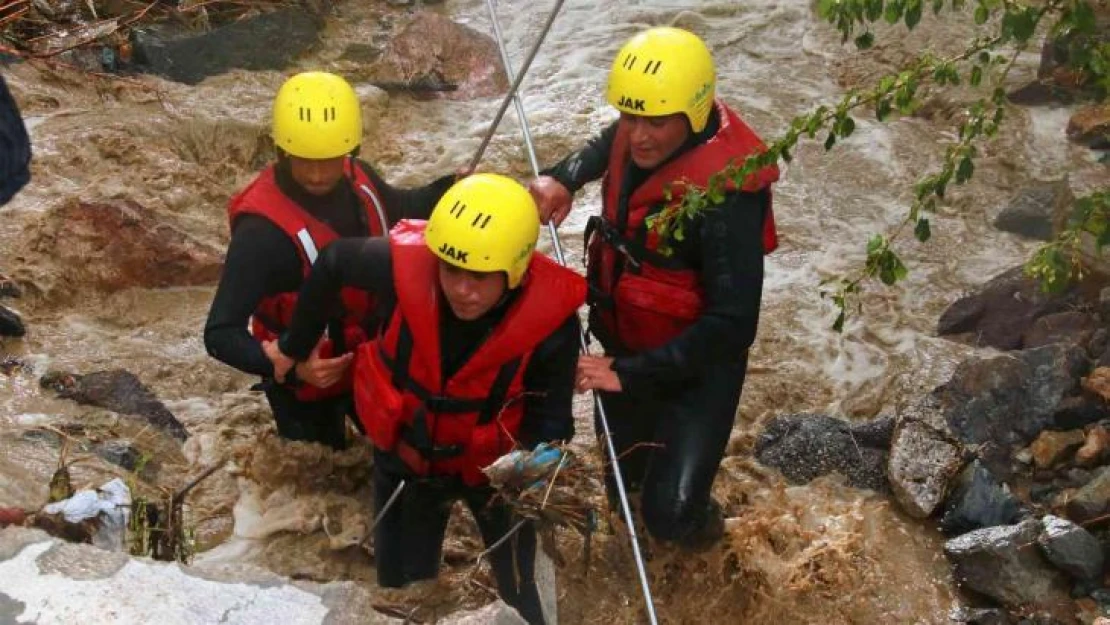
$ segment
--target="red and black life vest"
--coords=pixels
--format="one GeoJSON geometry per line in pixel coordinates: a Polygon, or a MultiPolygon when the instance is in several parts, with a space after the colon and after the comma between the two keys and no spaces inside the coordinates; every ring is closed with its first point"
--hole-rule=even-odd
{"type": "Polygon", "coordinates": [[[424,221],[403,220],[390,232],[392,267],[398,303],[383,335],[359,348],[355,361],[355,409],[375,447],[396,454],[417,475],[459,475],[468,486],[486,483],[481,469],[515,447],[524,410],[524,373],[534,349],[585,302],[586,283],[582,277],[535,252],[516,298],[489,336],[451,378],[442,380],[440,329],[440,307],[445,304],[437,284],[438,260],[424,242],[424,221]]]}
{"type": "MultiPolygon", "coordinates": [[[[626,211],[621,210],[621,194],[625,175],[631,158],[628,133],[623,126],[619,127],[611,148],[607,172],[603,181],[603,211],[601,216],[592,218],[587,228],[587,253],[594,323],[601,322],[594,330],[605,341],[615,341],[622,349],[637,352],[661,346],[674,338],[697,319],[703,311],[705,298],[699,273],[658,252],[658,239],[643,226],[649,211],[665,203],[676,206],[682,201],[687,183],[705,189],[710,177],[732,163],[740,164],[749,155],[765,151],[766,146],[749,126],[734,112],[721,102],[716,101],[721,126],[713,137],[654,171],[628,198],[626,211]]],[[[779,178],[777,166],[768,166],[749,177],[741,189],[748,192],[765,191],[766,204],[762,237],[765,254],[777,248],[777,236],[772,209],[770,185],[779,178]]],[[[727,190],[737,190],[730,181],[727,190]]]]}
{"type": "MultiPolygon", "coordinates": [[[[242,191],[231,199],[228,209],[229,222],[233,228],[238,217],[248,214],[264,217],[284,231],[294,243],[302,262],[303,272],[306,277],[319,253],[338,237],[331,227],[317,219],[282,192],[276,183],[274,169],[271,165],[263,171],[242,191]]],[[[354,349],[367,340],[372,329],[367,326],[374,312],[375,301],[367,292],[346,288],[341,293],[343,309],[341,322],[342,337],[332,336],[324,340],[320,352],[321,358],[333,357],[354,349]]],[[[269,295],[261,301],[251,318],[250,332],[259,341],[274,340],[290,325],[298,294],[294,291],[269,295]]],[[[380,236],[388,231],[388,218],[379,194],[369,177],[352,157],[345,162],[345,176],[354,189],[366,214],[366,221],[371,236],[380,236]]],[[[302,401],[315,401],[340,395],[351,391],[351,373],[328,388],[318,388],[305,383],[297,387],[295,396],[302,401]]]]}

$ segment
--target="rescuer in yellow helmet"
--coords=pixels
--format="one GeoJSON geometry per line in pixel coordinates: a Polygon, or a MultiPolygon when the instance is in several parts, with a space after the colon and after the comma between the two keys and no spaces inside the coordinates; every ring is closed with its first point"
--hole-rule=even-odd
{"type": "MultiPolygon", "coordinates": [[[[771,186],[778,178],[777,167],[765,167],[737,185],[730,182],[721,190],[723,202],[692,217],[672,218],[690,183],[704,189],[713,174],[766,149],[754,131],[717,96],[717,78],[711,51],[698,36],[681,28],[657,27],[640,32],[627,41],[612,61],[605,97],[621,116],[586,147],[544,172],[530,186],[544,221],[561,222],[571,208],[572,194],[589,182],[604,177],[602,214],[588,219],[587,275],[590,282],[590,329],[605,349],[605,356],[582,355],[577,372],[577,389],[601,391],[627,488],[641,491],[643,520],[648,531],[658,539],[698,548],[712,544],[722,534],[722,515],[709,493],[735,419],[746,369],[747,353],[756,335],[763,277],[763,256],[777,245],[771,206],[771,186]]],[[[611,471],[606,475],[611,504],[616,499],[611,471]]]]}
{"type": "Polygon", "coordinates": [[[301,282],[318,255],[337,237],[383,235],[401,218],[425,218],[456,177],[449,174],[419,189],[398,189],[385,182],[368,163],[357,158],[363,135],[363,116],[357,93],[342,77],[324,72],[304,72],[287,79],[273,101],[271,133],[278,161],[264,169],[248,186],[232,198],[228,208],[231,236],[222,276],[205,326],[204,337],[208,354],[237,369],[260,376],[280,435],[288,439],[318,442],[337,448],[345,447],[345,416],[351,413],[350,361],[353,350],[375,333],[374,299],[361,292],[345,291],[340,305],[318,302],[329,309],[329,334],[310,359],[288,375],[276,380],[272,363],[266,356],[261,344],[274,339],[287,327],[301,282]]]}
{"type": "MultiPolygon", "coordinates": [[[[519,446],[530,449],[541,443],[569,440],[573,435],[572,403],[579,328],[576,312],[585,299],[586,280],[534,250],[540,225],[535,201],[521,184],[498,174],[474,174],[453,185],[438,203],[427,222],[403,220],[385,238],[341,240],[327,249],[313,268],[301,292],[291,327],[278,344],[266,344],[281,373],[308,357],[325,327],[328,316],[311,302],[331,301],[345,288],[355,288],[389,304],[388,320],[381,336],[359,348],[355,361],[354,390],[358,417],[375,448],[373,486],[376,516],[404,479],[400,497],[375,527],[375,559],[380,586],[395,587],[436,576],[452,502],[462,499],[473,514],[488,547],[517,525],[507,502],[498,500],[481,469],[519,446]]],[[[509,541],[492,551],[490,559],[501,597],[531,624],[544,623],[533,575],[536,534],[529,522],[509,541]]]]}

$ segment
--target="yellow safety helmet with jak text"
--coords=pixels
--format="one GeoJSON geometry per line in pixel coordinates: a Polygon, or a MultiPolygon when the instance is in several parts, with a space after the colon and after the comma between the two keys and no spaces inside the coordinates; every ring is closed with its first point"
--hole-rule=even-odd
{"type": "Polygon", "coordinates": [[[329,159],[349,154],[360,145],[362,132],[361,107],[356,93],[347,81],[334,74],[323,72],[304,72],[291,77],[282,85],[273,103],[272,134],[276,147],[293,156],[309,159],[329,159]]]}
{"type": "Polygon", "coordinates": [[[431,213],[425,229],[426,242],[431,251],[442,260],[460,268],[480,272],[505,271],[508,289],[519,285],[529,265],[540,229],[538,210],[533,197],[522,185],[510,178],[498,174],[481,173],[469,176],[455,183],[441,198],[431,213]]]}
{"type": "Polygon", "coordinates": [[[700,132],[705,128],[715,96],[715,66],[709,49],[699,37],[686,30],[670,27],[656,27],[637,34],[625,43],[614,59],[609,78],[607,93],[608,102],[622,112],[651,117],[682,113],[686,115],[694,132],[700,132]]]}

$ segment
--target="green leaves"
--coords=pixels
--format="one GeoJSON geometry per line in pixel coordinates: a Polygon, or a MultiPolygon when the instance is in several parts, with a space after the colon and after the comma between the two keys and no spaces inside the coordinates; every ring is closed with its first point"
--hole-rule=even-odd
{"type": "Polygon", "coordinates": [[[914,232],[916,239],[923,243],[928,241],[931,237],[930,221],[926,218],[921,218],[917,220],[914,232]]]}
{"type": "Polygon", "coordinates": [[[923,0],[908,0],[905,12],[905,23],[908,29],[912,30],[920,21],[922,14],[923,4],[923,0]]]}

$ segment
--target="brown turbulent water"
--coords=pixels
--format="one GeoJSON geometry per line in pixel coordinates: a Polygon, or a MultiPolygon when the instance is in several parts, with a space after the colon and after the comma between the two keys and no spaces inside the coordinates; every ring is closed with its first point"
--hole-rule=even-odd
{"type": "MultiPolygon", "coordinates": [[[[277,72],[232,72],[191,87],[144,77],[139,84],[94,81],[77,74],[22,65],[5,70],[34,136],[34,182],[4,210],[0,226],[0,270],[31,287],[21,300],[8,300],[31,328],[26,340],[3,342],[3,353],[28,365],[0,377],[0,505],[39,506],[60,450],[27,433],[37,427],[82,422],[91,437],[132,439],[154,455],[143,489],[171,488],[223,457],[233,462],[193,493],[191,510],[207,559],[251,561],[300,578],[374,580],[369,558],[348,546],[365,529],[365,447],[336,455],[274,438],[263,398],[248,390],[252,380],[206,357],[200,333],[213,290],[209,287],[97,294],[26,243],[40,228],[46,210],[72,199],[131,198],[200,239],[221,247],[227,240],[223,203],[257,171],[270,98],[285,76],[277,72]],[[39,389],[36,378],[50,368],[85,372],[116,367],[128,368],[154,389],[193,434],[183,449],[104,410],[78,406],[39,389]]],[[[819,144],[801,147],[776,190],[777,214],[783,245],[768,261],[762,321],[734,437],[714,491],[730,515],[728,539],[708,553],[693,555],[648,545],[652,585],[663,622],[942,623],[957,602],[936,531],[903,517],[886,499],[845,487],[832,478],[793,488],[747,458],[760,423],[778,413],[815,411],[857,418],[893,413],[900,403],[941,382],[971,349],[933,337],[935,318],[957,295],[1028,256],[1032,245],[990,228],[992,212],[1023,184],[1068,173],[1078,194],[1106,173],[1085,151],[1064,142],[1068,109],[1014,110],[1005,134],[986,150],[974,183],[959,191],[934,220],[932,243],[903,247],[913,273],[903,287],[868,293],[864,313],[839,336],[828,329],[835,312],[819,297],[818,282],[857,266],[867,236],[898,222],[916,177],[939,162],[963,93],[930,102],[929,114],[884,125],[861,120],[856,134],[825,157],[819,144]]],[[[626,36],[647,25],[678,24],[698,30],[715,49],[722,95],[769,139],[785,129],[791,118],[867,82],[923,47],[954,49],[970,27],[927,20],[912,37],[893,32],[864,55],[845,48],[805,1],[567,3],[522,88],[541,161],[552,162],[600,130],[614,117],[601,96],[610,57],[626,36]]],[[[500,101],[426,101],[374,95],[364,152],[395,183],[419,184],[467,162],[500,101]]],[[[560,536],[560,550],[569,563],[558,574],[559,614],[569,624],[643,621],[639,587],[626,541],[602,530],[584,567],[580,538],[560,536]]],[[[446,550],[448,565],[440,583],[386,596],[382,601],[423,602],[429,615],[488,601],[490,578],[462,564],[480,549],[466,518],[459,514],[446,550]]],[[[329,20],[322,45],[295,69],[334,67],[347,44],[371,40],[386,4],[349,2],[329,20]]],[[[543,24],[547,3],[501,1],[498,11],[517,67],[543,24]]],[[[482,168],[526,177],[530,172],[511,112],[488,152],[482,168]]],[[[581,225],[599,202],[596,187],[578,197],[579,212],[562,228],[572,261],[579,262],[581,225]]],[[[484,2],[458,0],[437,9],[484,32],[491,32],[484,2]]],[[[85,457],[73,468],[77,484],[100,484],[115,469],[85,457]]],[[[578,448],[594,459],[586,398],[580,400],[578,448]]],[[[1014,84],[1035,72],[1036,54],[1019,59],[1014,84]]]]}

